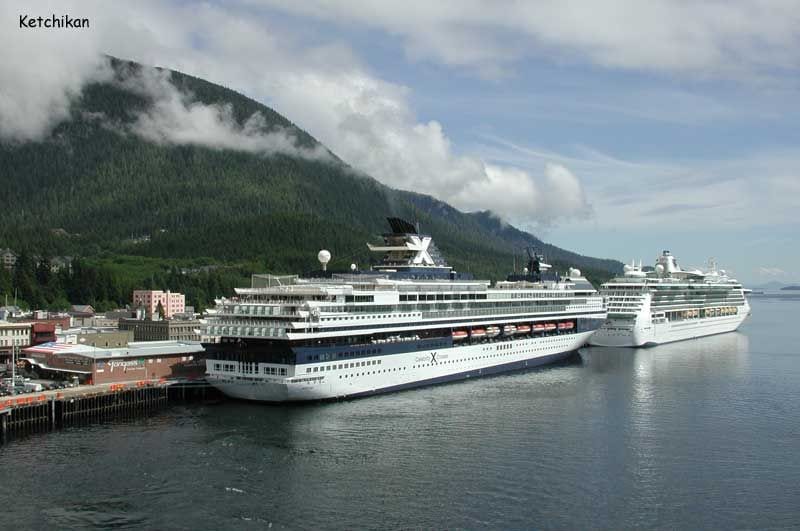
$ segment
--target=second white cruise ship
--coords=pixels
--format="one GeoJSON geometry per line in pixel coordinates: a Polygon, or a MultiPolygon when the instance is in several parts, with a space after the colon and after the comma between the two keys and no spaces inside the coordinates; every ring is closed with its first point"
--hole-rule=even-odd
{"type": "MultiPolygon", "coordinates": [[[[562,278],[552,273],[534,253],[524,273],[494,284],[456,273],[443,260],[432,240],[403,219],[389,218],[392,232],[384,235],[384,244],[369,248],[384,255],[381,264],[370,271],[336,275],[322,271],[310,278],[253,275],[250,288],[237,289],[234,297],[220,300],[207,323],[206,335],[217,339],[207,346],[207,381],[231,397],[270,402],[316,400],[355,397],[536,366],[564,358],[582,346],[607,317],[602,297],[575,268],[562,278]]],[[[324,269],[331,254],[321,250],[319,257],[324,269]]]]}
{"type": "Polygon", "coordinates": [[[608,318],[601,328],[592,336],[589,343],[598,346],[628,347],[647,346],[727,332],[736,330],[751,312],[740,283],[726,274],[724,270],[718,271],[712,262],[707,272],[682,270],[668,250],[663,252],[652,271],[644,271],[641,266],[625,265],[623,277],[613,279],[601,286],[601,294],[605,297],[608,309],[608,318]]]}

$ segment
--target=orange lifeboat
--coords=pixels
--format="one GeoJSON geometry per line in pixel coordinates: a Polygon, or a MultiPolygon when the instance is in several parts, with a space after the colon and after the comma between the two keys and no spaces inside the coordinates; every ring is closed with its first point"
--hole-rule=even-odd
{"type": "Polygon", "coordinates": [[[560,330],[565,330],[566,328],[566,323],[558,323],[557,327],[559,331],[560,330]]]}
{"type": "Polygon", "coordinates": [[[555,323],[546,323],[545,326],[545,330],[548,331],[556,330],[557,326],[555,323]]]}
{"type": "Polygon", "coordinates": [[[570,330],[574,328],[574,322],[570,322],[572,321],[565,323],[565,329],[570,330]]]}
{"type": "Polygon", "coordinates": [[[526,334],[531,332],[531,327],[528,325],[518,325],[517,328],[517,333],[520,334],[526,334]]]}
{"type": "Polygon", "coordinates": [[[467,338],[468,334],[466,331],[462,330],[457,330],[452,332],[452,338],[454,341],[458,340],[462,340],[466,338],[467,338]]]}
{"type": "Polygon", "coordinates": [[[535,324],[534,323],[533,328],[534,332],[543,332],[545,329],[545,324],[539,323],[535,324]]]}
{"type": "Polygon", "coordinates": [[[485,329],[481,328],[475,328],[477,329],[473,329],[470,335],[473,338],[482,338],[486,337],[487,334],[485,329]]]}

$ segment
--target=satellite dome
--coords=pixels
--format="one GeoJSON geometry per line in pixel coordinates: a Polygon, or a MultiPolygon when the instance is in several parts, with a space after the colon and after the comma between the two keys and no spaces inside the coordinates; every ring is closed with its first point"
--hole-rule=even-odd
{"type": "Polygon", "coordinates": [[[357,271],[357,265],[355,263],[351,263],[350,268],[350,270],[354,272],[357,271]]]}
{"type": "Polygon", "coordinates": [[[570,268],[569,273],[571,278],[572,277],[579,277],[581,276],[581,272],[579,269],[575,268],[570,268]]]}
{"type": "Polygon", "coordinates": [[[663,264],[658,264],[655,266],[655,270],[658,275],[662,275],[665,269],[663,264]]]}
{"type": "Polygon", "coordinates": [[[327,265],[331,258],[331,254],[328,250],[322,249],[324,250],[320,250],[317,257],[322,266],[323,271],[327,269],[327,265]]]}
{"type": "Polygon", "coordinates": [[[633,270],[633,266],[629,264],[625,264],[623,268],[624,272],[629,272],[633,270]]]}

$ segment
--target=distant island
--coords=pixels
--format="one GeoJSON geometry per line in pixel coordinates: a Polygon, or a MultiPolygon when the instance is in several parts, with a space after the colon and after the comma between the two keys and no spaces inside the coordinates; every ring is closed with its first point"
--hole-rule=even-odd
{"type": "Polygon", "coordinates": [[[786,286],[781,288],[781,290],[800,290],[800,285],[789,285],[791,286],[786,286]]]}

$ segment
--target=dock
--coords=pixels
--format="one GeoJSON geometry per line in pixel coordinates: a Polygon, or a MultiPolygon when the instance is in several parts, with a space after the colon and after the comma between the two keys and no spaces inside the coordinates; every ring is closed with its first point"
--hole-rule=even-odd
{"type": "Polygon", "coordinates": [[[218,398],[218,393],[203,380],[162,380],[143,380],[131,382],[90,385],[4,397],[0,397],[0,443],[25,435],[102,422],[148,416],[170,404],[191,400],[204,400],[218,398]]]}

